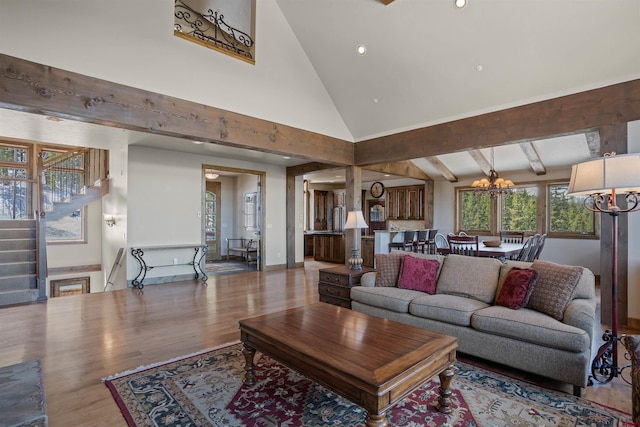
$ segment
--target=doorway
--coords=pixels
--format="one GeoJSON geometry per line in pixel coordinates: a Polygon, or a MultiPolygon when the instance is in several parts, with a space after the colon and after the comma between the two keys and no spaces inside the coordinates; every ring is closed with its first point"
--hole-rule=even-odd
{"type": "Polygon", "coordinates": [[[266,178],[266,173],[262,171],[234,168],[216,165],[202,165],[203,175],[202,211],[204,212],[202,224],[202,230],[203,240],[208,247],[208,251],[206,259],[208,263],[222,263],[236,258],[237,251],[229,252],[228,248],[236,247],[239,242],[249,244],[257,250],[251,254],[250,263],[245,261],[258,271],[263,269],[263,260],[261,256],[264,246],[264,240],[262,232],[264,210],[263,206],[264,194],[264,188],[262,184],[266,178]]]}

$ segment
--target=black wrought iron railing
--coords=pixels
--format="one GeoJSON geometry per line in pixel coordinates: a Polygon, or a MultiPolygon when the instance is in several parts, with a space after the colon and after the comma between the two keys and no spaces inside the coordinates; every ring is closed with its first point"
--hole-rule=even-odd
{"type": "Polygon", "coordinates": [[[183,34],[193,37],[205,43],[217,48],[226,50],[243,57],[253,59],[252,49],[254,42],[250,35],[242,31],[231,26],[224,21],[224,15],[209,9],[205,12],[198,12],[180,0],[175,0],[175,18],[174,31],[183,34]]]}

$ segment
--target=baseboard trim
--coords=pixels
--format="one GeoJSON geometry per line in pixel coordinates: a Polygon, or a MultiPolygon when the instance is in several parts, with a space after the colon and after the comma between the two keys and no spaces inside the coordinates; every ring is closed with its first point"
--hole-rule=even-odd
{"type": "Polygon", "coordinates": [[[102,264],[94,264],[92,265],[82,265],[76,266],[62,267],[48,268],[47,272],[49,276],[54,275],[59,275],[79,273],[92,272],[102,271],[102,264]]]}
{"type": "Polygon", "coordinates": [[[273,265],[265,266],[263,270],[265,271],[282,270],[287,269],[287,268],[286,264],[276,264],[278,265],[273,265]]]}

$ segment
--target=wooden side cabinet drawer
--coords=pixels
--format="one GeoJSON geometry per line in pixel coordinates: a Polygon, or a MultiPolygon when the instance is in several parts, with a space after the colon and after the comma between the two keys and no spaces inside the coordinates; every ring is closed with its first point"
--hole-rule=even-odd
{"type": "Polygon", "coordinates": [[[350,283],[350,277],[347,275],[338,273],[334,273],[320,270],[319,277],[319,282],[332,284],[344,286],[348,286],[350,283]]]}
{"type": "Polygon", "coordinates": [[[359,285],[362,275],[371,271],[376,271],[372,268],[364,267],[360,270],[352,270],[345,264],[340,266],[319,270],[319,283],[318,281],[319,301],[348,308],[351,308],[350,291],[351,287],[359,285]]]}
{"type": "Polygon", "coordinates": [[[319,294],[332,297],[336,297],[346,299],[350,298],[350,287],[338,287],[330,285],[320,282],[318,286],[319,286],[319,294]]]}

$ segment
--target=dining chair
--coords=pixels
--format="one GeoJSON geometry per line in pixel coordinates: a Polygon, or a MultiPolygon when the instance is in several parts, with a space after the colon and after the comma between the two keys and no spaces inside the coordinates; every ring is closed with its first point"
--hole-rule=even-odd
{"type": "Polygon", "coordinates": [[[457,254],[469,256],[479,256],[479,243],[478,236],[470,236],[466,235],[464,236],[459,235],[457,236],[448,236],[449,253],[453,254],[457,254]]]}
{"type": "Polygon", "coordinates": [[[524,244],[518,255],[516,259],[518,261],[523,261],[532,262],[535,256],[537,248],[537,240],[539,235],[529,236],[525,241],[524,244]]]}
{"type": "Polygon", "coordinates": [[[428,235],[429,231],[428,229],[422,229],[417,231],[417,236],[414,243],[414,247],[413,248],[414,252],[418,252],[425,253],[425,248],[427,244],[428,235]]]}
{"type": "MultiPolygon", "coordinates": [[[[431,254],[435,254],[436,252],[435,238],[438,233],[438,229],[429,229],[427,240],[427,253],[431,254]]],[[[445,241],[446,243],[446,238],[445,241]]]]}
{"type": "Polygon", "coordinates": [[[461,230],[458,234],[458,236],[468,236],[468,234],[466,232],[462,231],[461,230]]]}
{"type": "Polygon", "coordinates": [[[500,240],[505,243],[523,243],[524,239],[524,231],[501,231],[500,234],[500,240]]]}
{"type": "Polygon", "coordinates": [[[405,230],[403,233],[403,242],[393,242],[389,243],[389,247],[390,251],[394,249],[400,249],[406,251],[413,251],[414,244],[416,232],[415,230],[405,230]]]}
{"type": "Polygon", "coordinates": [[[545,243],[546,239],[546,233],[538,236],[540,237],[538,238],[536,252],[533,258],[533,260],[538,259],[541,253],[545,243]]]}
{"type": "Polygon", "coordinates": [[[447,238],[441,233],[436,233],[435,237],[434,238],[434,242],[435,252],[438,254],[443,254],[445,255],[449,253],[449,246],[447,238]]]}

